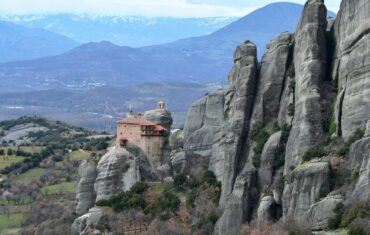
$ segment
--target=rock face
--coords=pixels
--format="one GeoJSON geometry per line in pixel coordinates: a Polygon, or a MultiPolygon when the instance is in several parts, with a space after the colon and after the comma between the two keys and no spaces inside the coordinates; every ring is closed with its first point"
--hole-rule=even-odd
{"type": "Polygon", "coordinates": [[[271,136],[268,140],[264,146],[261,156],[261,165],[259,169],[258,170],[258,179],[259,187],[260,189],[264,187],[265,186],[270,186],[272,183],[274,172],[274,168],[275,154],[280,143],[281,135],[281,131],[279,131],[271,136]]]}
{"type": "Polygon", "coordinates": [[[285,32],[275,39],[271,41],[267,47],[267,50],[262,59],[261,68],[258,81],[258,89],[253,110],[252,122],[251,124],[253,128],[259,128],[265,124],[273,118],[276,118],[280,109],[280,101],[283,91],[286,74],[286,68],[288,64],[288,60],[292,36],[289,32],[285,32]]]}
{"type": "Polygon", "coordinates": [[[316,203],[312,205],[311,206],[308,211],[304,214],[305,221],[307,221],[309,226],[312,230],[323,230],[327,228],[329,219],[334,217],[336,215],[333,211],[338,203],[342,203],[344,200],[342,196],[340,195],[335,195],[331,196],[328,196],[316,203]]]}
{"type": "Polygon", "coordinates": [[[167,110],[163,109],[157,109],[153,110],[150,110],[145,112],[144,115],[144,119],[148,120],[156,124],[162,125],[164,127],[169,131],[171,130],[171,127],[173,123],[172,115],[170,114],[172,113],[167,110]]]}
{"type": "Polygon", "coordinates": [[[247,43],[237,47],[234,56],[234,62],[235,64],[230,73],[229,78],[229,88],[226,94],[224,109],[224,116],[225,120],[222,127],[223,143],[223,153],[225,157],[224,174],[222,184],[223,188],[221,198],[221,204],[224,204],[227,196],[231,193],[237,174],[238,162],[240,165],[242,146],[247,136],[246,135],[249,131],[250,117],[252,113],[254,99],[256,91],[257,79],[256,75],[257,69],[257,61],[256,57],[257,53],[255,44],[247,43]]]}
{"type": "Polygon", "coordinates": [[[370,26],[369,22],[370,2],[366,0],[359,0],[355,1],[342,1],[340,8],[333,27],[335,43],[336,47],[334,57],[333,73],[332,77],[338,81],[338,86],[340,90],[346,89],[340,111],[340,119],[338,127],[344,138],[348,139],[357,128],[364,129],[366,123],[370,116],[370,63],[370,49],[369,45],[370,35],[370,26]]]}
{"type": "Polygon", "coordinates": [[[355,188],[352,193],[352,197],[358,200],[365,201],[369,200],[370,196],[370,141],[370,137],[367,137],[356,142],[352,145],[349,153],[350,159],[350,167],[352,171],[358,173],[358,180],[356,183],[355,188]]]}
{"type": "Polygon", "coordinates": [[[98,225],[100,219],[103,215],[103,213],[102,209],[96,208],[95,207],[90,209],[88,213],[83,215],[75,220],[71,228],[71,232],[73,235],[88,234],[100,234],[100,232],[101,231],[90,229],[98,225]]]}
{"type": "Polygon", "coordinates": [[[256,76],[257,69],[256,48],[254,44],[247,42],[237,48],[234,55],[234,60],[235,64],[229,76],[229,88],[225,96],[224,116],[225,120],[222,129],[222,153],[225,159],[223,180],[222,181],[222,191],[220,203],[224,210],[223,214],[216,226],[216,234],[236,234],[240,231],[241,225],[245,217],[247,204],[246,205],[248,195],[245,195],[246,191],[244,187],[248,181],[252,185],[254,179],[247,177],[237,179],[238,173],[245,161],[242,157],[242,148],[247,136],[249,129],[250,119],[252,112],[257,83],[256,76]]]}
{"type": "Polygon", "coordinates": [[[283,213],[284,217],[292,216],[297,219],[304,219],[304,215],[307,210],[314,204],[316,200],[320,198],[322,194],[329,192],[329,181],[328,183],[329,164],[326,162],[315,162],[306,164],[299,166],[288,175],[286,177],[286,184],[284,188],[283,197],[283,213]]]}
{"type": "Polygon", "coordinates": [[[323,0],[308,0],[304,8],[302,17],[298,26],[295,37],[294,56],[295,78],[295,103],[293,125],[287,145],[286,158],[284,173],[288,175],[290,167],[300,163],[303,153],[310,147],[319,145],[323,136],[321,108],[320,82],[325,80],[326,72],[326,32],[327,20],[326,22],[327,11],[323,0]]]}
{"type": "Polygon", "coordinates": [[[274,218],[274,203],[275,203],[273,198],[274,197],[268,196],[262,198],[257,211],[257,222],[259,225],[263,225],[262,224],[273,220],[274,218]]]}
{"type": "Polygon", "coordinates": [[[80,180],[77,189],[77,196],[76,196],[78,203],[76,209],[77,213],[85,212],[89,209],[93,207],[95,205],[96,195],[94,188],[95,178],[96,180],[97,174],[97,170],[95,164],[96,163],[84,161],[80,166],[79,169],[80,180]]]}
{"type": "Polygon", "coordinates": [[[191,106],[188,112],[184,129],[184,149],[190,149],[200,147],[211,148],[213,144],[214,140],[214,135],[218,132],[220,132],[220,127],[222,124],[223,120],[224,92],[223,90],[219,90],[219,91],[209,94],[204,97],[191,106]]]}
{"type": "MultiPolygon", "coordinates": [[[[223,170],[223,155],[212,154],[217,152],[213,151],[213,149],[219,146],[221,128],[223,120],[223,110],[225,93],[224,90],[220,90],[208,94],[204,97],[193,104],[188,111],[186,122],[184,128],[184,140],[183,151],[173,154],[172,163],[176,172],[180,169],[194,172],[194,171],[203,171],[200,169],[193,169],[198,167],[199,163],[203,168],[208,166],[209,170],[213,171],[218,179],[222,178],[223,170]]],[[[197,172],[196,175],[201,174],[197,172]]]]}
{"type": "Polygon", "coordinates": [[[149,179],[155,177],[146,155],[142,151],[142,150],[135,146],[129,146],[126,148],[113,147],[105,154],[99,162],[97,168],[97,176],[94,187],[97,195],[96,200],[97,201],[104,199],[108,199],[112,196],[120,192],[129,190],[135,183],[145,179],[149,179]],[[127,163],[128,168],[124,167],[127,163]]]}

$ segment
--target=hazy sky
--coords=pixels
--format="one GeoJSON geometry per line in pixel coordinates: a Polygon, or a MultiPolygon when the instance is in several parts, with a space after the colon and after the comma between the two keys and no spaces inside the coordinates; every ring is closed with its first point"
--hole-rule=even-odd
{"type": "MultiPolygon", "coordinates": [[[[46,13],[86,13],[108,15],[129,15],[152,16],[196,17],[223,16],[242,16],[254,10],[267,4],[280,1],[266,0],[0,0],[0,13],[13,14],[46,13]]],[[[327,7],[331,10],[337,12],[341,0],[326,0],[327,7]]],[[[304,4],[306,0],[281,0],[284,1],[304,4]]]]}

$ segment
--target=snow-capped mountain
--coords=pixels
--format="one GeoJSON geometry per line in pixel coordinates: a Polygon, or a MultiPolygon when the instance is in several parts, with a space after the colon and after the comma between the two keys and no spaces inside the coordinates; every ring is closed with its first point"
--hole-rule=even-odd
{"type": "Polygon", "coordinates": [[[53,15],[4,15],[0,16],[0,20],[11,22],[32,28],[42,28],[68,37],[74,40],[82,43],[87,42],[92,42],[109,41],[115,44],[134,47],[138,47],[171,42],[179,39],[191,37],[207,35],[231,23],[238,19],[233,17],[190,18],[151,17],[131,16],[108,16],[81,14],[57,14],[53,15]]]}

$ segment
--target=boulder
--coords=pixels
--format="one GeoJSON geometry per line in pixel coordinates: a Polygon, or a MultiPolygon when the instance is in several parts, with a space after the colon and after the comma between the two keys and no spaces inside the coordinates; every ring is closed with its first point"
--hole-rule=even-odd
{"type": "Polygon", "coordinates": [[[71,229],[71,233],[74,235],[80,235],[97,234],[101,234],[101,232],[97,230],[94,229],[99,222],[101,218],[104,214],[102,209],[100,208],[94,207],[89,210],[89,212],[77,218],[72,225],[71,229]]]}
{"type": "Polygon", "coordinates": [[[370,195],[370,137],[359,140],[351,145],[349,156],[350,158],[350,167],[353,173],[358,173],[358,178],[353,191],[352,192],[352,196],[354,200],[369,201],[370,195]]]}
{"type": "Polygon", "coordinates": [[[137,181],[152,179],[156,177],[154,171],[147,158],[147,157],[140,148],[129,144],[126,148],[116,147],[112,147],[100,160],[97,167],[97,176],[94,187],[97,194],[96,201],[104,199],[108,199],[112,196],[120,192],[129,190],[137,181]]]}
{"type": "Polygon", "coordinates": [[[80,180],[78,185],[77,187],[77,191],[76,198],[78,203],[76,208],[76,212],[78,213],[85,212],[89,209],[95,205],[96,195],[96,191],[95,193],[94,186],[95,180],[97,176],[97,171],[96,166],[94,162],[89,162],[85,161],[80,165],[79,170],[80,180]]]}
{"type": "Polygon", "coordinates": [[[342,196],[340,195],[330,195],[313,204],[309,209],[304,215],[305,219],[308,223],[310,228],[313,230],[323,230],[327,229],[328,225],[328,219],[333,218],[336,214],[334,210],[338,203],[342,203],[344,200],[342,196]]]}
{"type": "Polygon", "coordinates": [[[170,111],[162,109],[153,109],[155,110],[150,110],[145,112],[144,115],[144,119],[148,120],[156,124],[161,125],[164,127],[170,132],[173,121],[172,116],[170,111]]]}
{"type": "Polygon", "coordinates": [[[326,72],[326,43],[327,11],[323,0],[308,0],[305,5],[302,16],[295,35],[294,58],[295,78],[295,98],[294,115],[291,132],[287,143],[284,174],[287,175],[290,171],[291,167],[300,163],[303,154],[308,148],[317,146],[321,144],[323,136],[323,131],[321,111],[321,104],[320,83],[325,80],[326,72]]]}
{"type": "Polygon", "coordinates": [[[313,162],[307,163],[297,166],[290,174],[285,177],[285,184],[282,201],[283,211],[283,217],[293,217],[296,219],[301,220],[305,219],[304,215],[316,201],[324,194],[330,192],[329,187],[328,176],[330,171],[328,162],[313,162]]]}
{"type": "Polygon", "coordinates": [[[257,224],[259,225],[263,225],[264,223],[273,221],[274,217],[274,206],[275,202],[272,196],[266,196],[262,198],[259,204],[257,212],[257,224]]]}
{"type": "Polygon", "coordinates": [[[370,2],[366,0],[359,0],[355,1],[342,1],[333,28],[335,43],[336,47],[334,56],[332,77],[337,79],[339,90],[346,89],[341,107],[339,127],[344,138],[348,139],[357,128],[364,129],[366,123],[370,116],[370,59],[370,49],[369,45],[370,37],[369,31],[370,31],[369,15],[370,9],[370,2]]]}
{"type": "Polygon", "coordinates": [[[281,131],[280,131],[272,135],[271,136],[265,144],[261,155],[261,164],[258,170],[258,178],[259,188],[261,189],[265,187],[269,187],[272,183],[274,171],[274,167],[275,155],[277,149],[280,143],[281,135],[281,131]]]}

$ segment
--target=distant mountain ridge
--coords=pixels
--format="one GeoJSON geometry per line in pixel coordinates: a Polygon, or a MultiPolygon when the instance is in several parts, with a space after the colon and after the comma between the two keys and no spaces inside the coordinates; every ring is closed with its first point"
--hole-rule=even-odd
{"type": "Polygon", "coordinates": [[[53,14],[39,15],[4,15],[0,16],[0,20],[8,21],[28,27],[33,28],[41,28],[73,39],[83,43],[92,42],[109,41],[115,44],[123,46],[138,47],[171,42],[179,39],[197,36],[207,35],[233,22],[239,18],[235,17],[220,17],[198,18],[183,18],[161,17],[122,16],[109,16],[78,14],[53,14]]]}
{"type": "MultiPolygon", "coordinates": [[[[92,84],[112,86],[124,86],[150,82],[188,82],[209,83],[222,81],[227,75],[232,62],[233,48],[249,39],[258,45],[265,45],[280,32],[289,30],[294,31],[301,13],[303,6],[298,4],[290,3],[274,3],[262,8],[219,30],[207,36],[185,39],[167,44],[138,48],[120,47],[108,42],[94,43],[85,44],[62,55],[30,61],[13,62],[5,64],[0,64],[0,80],[7,82],[15,90],[14,82],[22,91],[25,86],[29,89],[47,89],[71,88],[87,89],[92,84]]],[[[259,50],[263,53],[264,47],[260,46],[259,50]]]]}
{"type": "Polygon", "coordinates": [[[8,22],[0,21],[0,62],[20,60],[33,59],[53,55],[61,54],[79,45],[79,43],[66,37],[41,29],[32,29],[8,22]]]}

